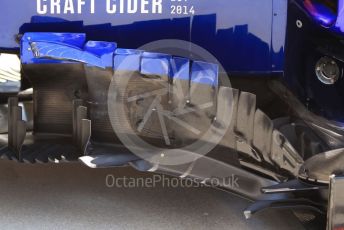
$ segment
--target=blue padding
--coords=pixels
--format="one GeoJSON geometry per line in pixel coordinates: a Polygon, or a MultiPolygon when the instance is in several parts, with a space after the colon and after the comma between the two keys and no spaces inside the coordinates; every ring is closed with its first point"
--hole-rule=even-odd
{"type": "Polygon", "coordinates": [[[194,83],[210,85],[215,87],[218,86],[218,80],[219,82],[218,75],[219,71],[218,69],[218,65],[204,62],[197,61],[193,62],[192,67],[191,82],[194,83]]]}
{"type": "Polygon", "coordinates": [[[190,77],[190,60],[185,58],[175,57],[171,60],[171,77],[175,80],[182,80],[189,81],[190,77]]]}
{"type": "Polygon", "coordinates": [[[154,53],[145,52],[142,54],[141,65],[141,74],[146,75],[154,75],[165,76],[169,76],[170,68],[169,63],[170,65],[170,61],[172,58],[172,56],[164,54],[154,53]]]}
{"type": "Polygon", "coordinates": [[[116,49],[114,59],[114,70],[129,71],[140,71],[141,56],[142,56],[143,51],[138,50],[126,49],[116,49]]]}

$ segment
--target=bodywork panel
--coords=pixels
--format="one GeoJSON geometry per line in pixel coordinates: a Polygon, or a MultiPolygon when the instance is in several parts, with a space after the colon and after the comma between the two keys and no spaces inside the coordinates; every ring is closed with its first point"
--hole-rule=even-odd
{"type": "MultiPolygon", "coordinates": [[[[208,49],[222,64],[228,72],[255,73],[264,73],[279,72],[283,71],[287,8],[287,0],[260,0],[256,1],[246,0],[208,0],[204,1],[192,0],[183,3],[170,1],[162,1],[162,13],[146,14],[137,13],[133,14],[123,13],[110,14],[106,12],[106,0],[95,1],[94,15],[90,10],[90,0],[82,8],[82,15],[76,12],[64,14],[62,7],[60,14],[49,12],[43,15],[38,14],[36,1],[14,0],[12,1],[2,1],[0,11],[0,21],[7,21],[6,26],[0,26],[0,47],[8,49],[18,47],[15,38],[18,34],[23,34],[27,32],[63,32],[86,33],[88,40],[109,41],[117,41],[120,46],[130,48],[137,48],[147,43],[162,39],[177,39],[189,41],[208,49]],[[180,5],[196,11],[194,15],[174,15],[172,7],[180,5]]],[[[50,4],[42,1],[42,4],[50,4]]]]}

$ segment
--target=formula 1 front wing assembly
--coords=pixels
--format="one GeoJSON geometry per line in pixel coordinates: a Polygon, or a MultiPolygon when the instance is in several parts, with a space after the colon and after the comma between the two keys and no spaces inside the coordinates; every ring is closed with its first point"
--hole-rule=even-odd
{"type": "Polygon", "coordinates": [[[58,163],[78,160],[93,168],[115,167],[129,165],[141,171],[158,172],[184,178],[191,178],[200,183],[209,184],[212,178],[231,178],[233,183],[219,183],[216,187],[239,195],[256,202],[244,212],[246,217],[267,208],[290,208],[310,212],[311,218],[300,217],[306,224],[314,224],[317,216],[326,216],[328,210],[328,220],[329,230],[344,226],[341,208],[343,200],[340,194],[342,187],[344,140],[343,131],[338,124],[320,118],[312,114],[278,81],[269,82],[270,90],[284,102],[289,115],[272,119],[258,107],[256,95],[235,89],[230,85],[223,84],[217,64],[158,53],[118,48],[116,43],[92,41],[86,42],[85,34],[27,33],[21,39],[21,58],[23,75],[30,83],[33,89],[29,97],[20,94],[9,98],[8,104],[3,106],[3,115],[8,121],[8,129],[3,131],[0,137],[0,157],[27,163],[58,163]],[[174,164],[164,164],[165,160],[177,149],[181,155],[193,159],[174,164]],[[222,137],[213,147],[214,137],[222,137]],[[205,155],[201,152],[211,146],[205,155]]]}

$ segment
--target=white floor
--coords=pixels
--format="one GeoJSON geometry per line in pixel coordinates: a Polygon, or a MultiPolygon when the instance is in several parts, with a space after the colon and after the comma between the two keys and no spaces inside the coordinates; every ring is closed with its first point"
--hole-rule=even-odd
{"type": "Polygon", "coordinates": [[[118,177],[126,175],[135,177],[148,175],[138,173],[129,168],[104,170],[91,170],[79,164],[51,165],[38,165],[34,166],[2,161],[0,165],[0,229],[85,229],[196,229],[224,229],[228,230],[253,229],[280,229],[303,229],[291,213],[272,210],[259,214],[249,221],[245,221],[242,211],[249,203],[226,193],[207,188],[184,188],[170,189],[159,187],[152,189],[148,188],[144,189],[140,188],[132,189],[107,188],[105,184],[106,175],[112,174],[118,177]]]}

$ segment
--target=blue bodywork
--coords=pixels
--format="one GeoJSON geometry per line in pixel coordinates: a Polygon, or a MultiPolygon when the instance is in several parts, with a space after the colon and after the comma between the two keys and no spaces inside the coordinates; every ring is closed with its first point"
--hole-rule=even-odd
{"type": "Polygon", "coordinates": [[[192,61],[179,57],[174,57],[170,55],[156,53],[146,52],[139,50],[117,48],[117,44],[112,42],[90,41],[86,41],[86,34],[58,33],[26,33],[21,40],[21,62],[24,64],[55,64],[80,62],[92,67],[96,67],[105,69],[110,68],[117,71],[137,71],[144,75],[150,75],[167,76],[176,79],[180,79],[202,84],[212,85],[214,87],[218,87],[218,65],[199,61],[192,61]]]}
{"type": "MultiPolygon", "coordinates": [[[[86,34],[86,40],[117,42],[118,46],[132,49],[136,49],[141,46],[150,42],[162,39],[176,39],[190,41],[206,49],[216,57],[228,72],[267,74],[275,72],[282,73],[284,66],[284,59],[287,13],[287,0],[199,0],[179,1],[163,0],[162,14],[119,14],[106,14],[106,0],[95,0],[95,13],[91,14],[87,0],[81,14],[63,14],[49,13],[42,15],[37,14],[37,1],[12,0],[0,2],[0,22],[7,22],[0,27],[0,46],[4,49],[16,49],[18,45],[15,40],[16,34],[24,34],[28,32],[43,32],[82,33],[86,34]],[[172,14],[172,5],[180,5],[184,7],[193,8],[195,14],[183,15],[172,14]]],[[[79,42],[83,42],[81,37],[79,42]]]]}
{"type": "MultiPolygon", "coordinates": [[[[344,34],[344,0],[338,0],[338,12],[332,12],[318,1],[308,0],[195,0],[184,1],[162,0],[162,12],[145,14],[141,12],[132,14],[120,13],[119,5],[116,13],[112,14],[106,11],[108,1],[112,4],[117,2],[112,0],[82,0],[85,4],[80,7],[80,15],[77,10],[79,0],[73,0],[75,8],[73,14],[69,11],[63,12],[65,0],[61,0],[61,12],[58,13],[56,9],[52,12],[50,0],[27,1],[23,0],[0,1],[0,20],[2,24],[0,28],[0,49],[5,50],[18,49],[19,45],[15,38],[19,34],[24,34],[28,32],[43,32],[82,33],[86,34],[86,40],[117,42],[119,46],[134,49],[153,41],[164,39],[178,39],[192,42],[210,51],[221,63],[228,73],[257,74],[282,73],[285,68],[285,52],[288,3],[296,4],[317,23],[338,34],[344,34]],[[188,10],[177,15],[172,9],[179,6],[188,10]],[[46,5],[45,13],[40,12],[46,5]]],[[[151,7],[151,0],[146,9],[151,7]]]]}
{"type": "Polygon", "coordinates": [[[23,64],[38,63],[59,63],[71,61],[76,61],[102,68],[113,67],[113,56],[118,44],[112,42],[86,41],[86,34],[68,33],[26,33],[21,40],[21,61],[23,64]],[[34,50],[34,52],[30,51],[34,50]]]}

